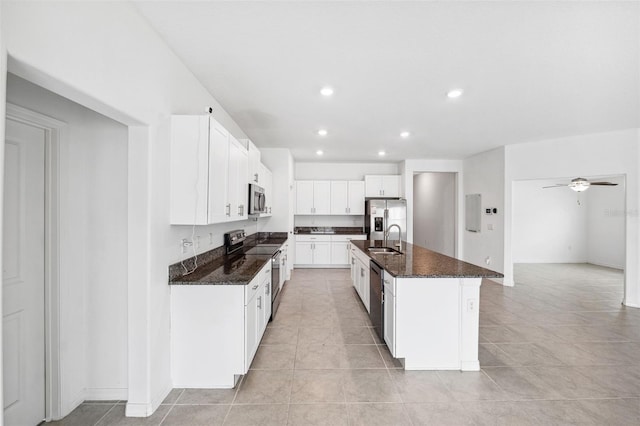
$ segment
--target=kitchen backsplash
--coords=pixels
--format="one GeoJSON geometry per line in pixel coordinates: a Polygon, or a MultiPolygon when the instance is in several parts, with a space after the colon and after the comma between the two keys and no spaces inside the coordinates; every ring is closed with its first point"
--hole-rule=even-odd
{"type": "Polygon", "coordinates": [[[294,226],[299,227],[312,227],[316,226],[339,227],[360,227],[364,226],[364,216],[346,216],[348,215],[340,216],[330,215],[298,216],[297,214],[294,218],[294,226]]]}

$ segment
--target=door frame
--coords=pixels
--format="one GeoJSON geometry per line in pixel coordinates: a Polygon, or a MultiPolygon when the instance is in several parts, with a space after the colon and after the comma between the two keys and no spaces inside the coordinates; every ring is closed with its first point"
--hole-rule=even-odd
{"type": "Polygon", "coordinates": [[[25,108],[6,102],[6,118],[44,130],[45,136],[45,204],[44,219],[45,223],[44,258],[45,271],[44,276],[44,290],[45,302],[44,306],[45,330],[45,419],[49,421],[61,418],[63,394],[62,392],[63,376],[60,347],[60,248],[60,239],[59,235],[60,223],[59,201],[60,197],[60,144],[67,130],[67,124],[63,122],[25,108]]]}

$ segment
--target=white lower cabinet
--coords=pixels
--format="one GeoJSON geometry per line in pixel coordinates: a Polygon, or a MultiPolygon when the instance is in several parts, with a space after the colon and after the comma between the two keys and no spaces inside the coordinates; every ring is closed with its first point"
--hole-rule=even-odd
{"type": "Polygon", "coordinates": [[[350,240],[366,240],[366,235],[296,235],[296,253],[295,262],[296,266],[313,267],[349,267],[351,263],[350,256],[350,240]]]}
{"type": "Polygon", "coordinates": [[[354,246],[351,244],[351,255],[352,259],[351,268],[351,275],[353,284],[359,296],[367,311],[370,311],[370,267],[369,263],[371,259],[354,246]]]}
{"type": "Polygon", "coordinates": [[[391,355],[395,357],[395,336],[396,316],[395,279],[385,271],[383,280],[384,290],[383,311],[384,325],[384,329],[383,333],[385,342],[390,350],[391,355]]]}
{"type": "Polygon", "coordinates": [[[240,375],[247,374],[267,325],[271,312],[271,264],[269,261],[248,285],[171,285],[171,358],[173,383],[174,387],[193,388],[230,388],[234,387],[240,375]]]}

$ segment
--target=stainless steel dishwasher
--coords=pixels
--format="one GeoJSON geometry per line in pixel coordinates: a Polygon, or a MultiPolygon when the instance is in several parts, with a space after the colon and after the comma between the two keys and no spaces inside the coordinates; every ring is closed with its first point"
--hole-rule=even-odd
{"type": "Polygon", "coordinates": [[[370,264],[370,318],[373,326],[381,341],[384,342],[384,310],[383,306],[384,300],[383,268],[371,259],[370,264]]]}

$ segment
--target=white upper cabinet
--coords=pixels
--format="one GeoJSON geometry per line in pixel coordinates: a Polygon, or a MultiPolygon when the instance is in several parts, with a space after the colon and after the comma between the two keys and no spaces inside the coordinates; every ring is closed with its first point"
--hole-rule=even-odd
{"type": "Polygon", "coordinates": [[[400,175],[367,175],[365,178],[365,193],[366,197],[400,197],[400,175]]]}
{"type": "Polygon", "coordinates": [[[331,181],[296,181],[296,214],[307,215],[312,215],[316,214],[327,215],[331,213],[331,181]]]}
{"type": "Polygon", "coordinates": [[[365,198],[363,181],[331,181],[331,215],[363,215],[365,198]]]}
{"type": "Polygon", "coordinates": [[[348,214],[348,181],[331,181],[331,214],[337,215],[342,214],[348,214]]]}
{"type": "Polygon", "coordinates": [[[232,220],[243,220],[248,218],[248,186],[247,182],[248,168],[248,153],[241,143],[232,136],[230,136],[229,151],[228,174],[228,193],[227,202],[229,209],[229,214],[228,218],[232,220]]]}
{"type": "Polygon", "coordinates": [[[201,225],[247,219],[247,198],[248,154],[246,148],[239,142],[221,125],[211,117],[206,116],[171,116],[171,134],[170,185],[171,189],[170,224],[201,225]]]}
{"type": "Polygon", "coordinates": [[[264,186],[260,179],[261,171],[261,167],[264,167],[261,163],[261,154],[257,147],[251,141],[247,139],[247,144],[249,160],[248,183],[254,183],[260,186],[264,186]]]}

